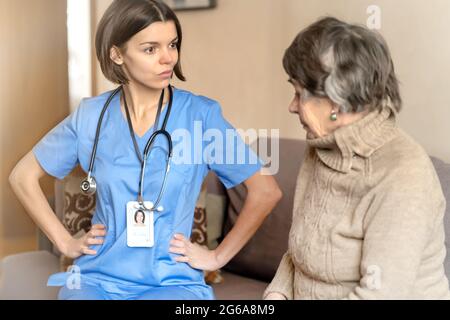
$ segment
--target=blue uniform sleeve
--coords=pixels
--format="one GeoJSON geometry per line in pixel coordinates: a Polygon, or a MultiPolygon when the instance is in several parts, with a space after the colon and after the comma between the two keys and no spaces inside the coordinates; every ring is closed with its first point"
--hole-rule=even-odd
{"type": "Polygon", "coordinates": [[[211,105],[206,119],[204,137],[204,151],[206,155],[206,159],[209,169],[215,172],[218,177],[228,190],[243,182],[262,169],[261,161],[255,153],[242,139],[237,131],[223,116],[221,108],[217,102],[211,105]]]}
{"type": "Polygon", "coordinates": [[[42,138],[34,147],[32,151],[42,168],[50,175],[59,179],[62,179],[70,173],[78,164],[78,129],[81,104],[73,113],[66,118],[42,138]]]}

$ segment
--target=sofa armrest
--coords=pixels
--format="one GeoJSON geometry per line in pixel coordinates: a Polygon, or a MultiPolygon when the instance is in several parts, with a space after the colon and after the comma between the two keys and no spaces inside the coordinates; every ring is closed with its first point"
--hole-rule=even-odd
{"type": "Polygon", "coordinates": [[[50,275],[59,271],[59,258],[47,251],[38,251],[36,252],[30,252],[13,255],[6,257],[0,261],[0,300],[53,300],[57,298],[59,288],[53,287],[47,287],[47,280],[50,275]]]}

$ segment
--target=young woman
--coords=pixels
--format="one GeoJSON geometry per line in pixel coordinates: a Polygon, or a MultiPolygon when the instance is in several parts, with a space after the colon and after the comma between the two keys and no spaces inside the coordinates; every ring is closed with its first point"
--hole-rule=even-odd
{"type": "Polygon", "coordinates": [[[224,265],[244,246],[282,196],[273,177],[262,175],[260,163],[220,161],[216,156],[221,155],[223,160],[242,158],[239,152],[252,153],[239,137],[233,144],[215,139],[215,152],[201,152],[211,147],[203,139],[198,143],[185,143],[182,152],[173,152],[176,147],[174,132],[194,133],[195,125],[203,131],[212,130],[225,138],[227,130],[235,130],[223,117],[218,102],[169,86],[173,75],[184,81],[180,63],[182,32],[180,24],[174,12],[161,1],[141,0],[115,0],[107,10],[99,25],[96,38],[97,55],[106,78],[120,86],[115,90],[96,97],[83,100],[77,110],[49,133],[20,162],[13,171],[10,178],[13,189],[32,217],[63,254],[76,259],[75,264],[79,271],[80,286],[67,286],[67,280],[73,275],[66,273],[51,275],[48,285],[63,286],[59,294],[59,299],[214,299],[212,289],[204,283],[202,270],[216,270],[224,265]],[[243,182],[248,189],[248,195],[243,209],[235,226],[216,250],[210,251],[188,241],[191,232],[195,202],[203,180],[209,170],[213,170],[228,189],[243,182]],[[39,179],[46,173],[60,179],[66,176],[78,163],[89,174],[81,189],[89,193],[96,191],[97,205],[90,232],[80,239],[72,238],[52,211],[39,186],[39,179]],[[138,209],[146,210],[151,216],[149,235],[153,237],[151,242],[138,245],[127,231],[127,218],[138,209]],[[194,161],[184,161],[189,153],[194,161]]]}

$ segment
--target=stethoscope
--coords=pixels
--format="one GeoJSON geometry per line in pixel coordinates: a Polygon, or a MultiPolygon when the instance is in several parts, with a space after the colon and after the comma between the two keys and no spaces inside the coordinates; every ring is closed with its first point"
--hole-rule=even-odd
{"type": "Polygon", "coordinates": [[[161,94],[154,126],[154,130],[145,147],[143,157],[141,155],[137,144],[127,103],[123,87],[121,86],[113,91],[107,100],[100,115],[98,123],[93,147],[91,155],[87,178],[82,181],[80,187],[82,192],[86,195],[91,195],[95,193],[97,189],[97,184],[95,179],[92,174],[94,166],[101,128],[104,116],[113,98],[121,91],[124,96],[124,102],[127,118],[128,125],[136,153],[141,163],[141,170],[139,184],[139,190],[137,202],[138,204],[137,209],[161,212],[165,209],[159,205],[165,190],[167,179],[170,169],[170,163],[173,153],[173,148],[171,136],[166,130],[166,126],[170,116],[173,99],[173,88],[169,85],[169,91],[170,95],[167,112],[161,129],[157,130],[162,109],[165,93],[164,88],[161,94]],[[145,173],[148,156],[157,137],[162,135],[166,138],[168,145],[168,151],[166,161],[164,176],[161,188],[155,202],[148,202],[149,208],[144,202],[143,193],[145,173]]]}

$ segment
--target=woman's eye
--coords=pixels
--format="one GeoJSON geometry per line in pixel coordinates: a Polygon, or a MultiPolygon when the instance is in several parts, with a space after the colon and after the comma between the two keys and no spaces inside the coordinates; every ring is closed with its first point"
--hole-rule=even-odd
{"type": "Polygon", "coordinates": [[[169,46],[173,49],[177,49],[178,45],[178,43],[174,42],[176,43],[173,43],[169,46]]]}
{"type": "Polygon", "coordinates": [[[150,54],[154,53],[155,52],[155,48],[153,47],[149,47],[151,48],[147,48],[145,49],[145,53],[150,54]]]}

